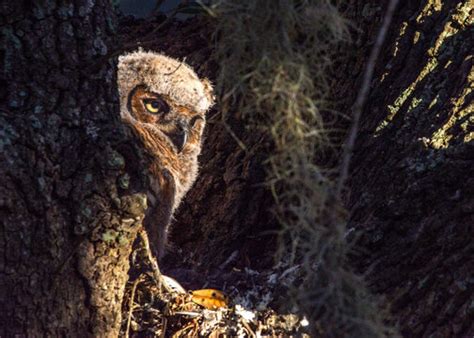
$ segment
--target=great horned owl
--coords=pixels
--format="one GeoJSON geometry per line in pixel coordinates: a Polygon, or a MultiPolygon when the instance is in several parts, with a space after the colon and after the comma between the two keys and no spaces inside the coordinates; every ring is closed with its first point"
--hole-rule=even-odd
{"type": "Polygon", "coordinates": [[[179,205],[183,197],[195,181],[198,170],[197,158],[201,150],[201,140],[206,121],[205,113],[213,104],[212,86],[207,79],[199,79],[195,72],[185,63],[157,53],[138,51],[119,57],[118,72],[118,83],[121,107],[121,116],[124,122],[130,125],[141,140],[148,153],[152,154],[153,160],[148,171],[151,183],[151,190],[148,194],[148,208],[144,223],[153,245],[159,256],[163,255],[169,226],[173,212],[179,205]]]}

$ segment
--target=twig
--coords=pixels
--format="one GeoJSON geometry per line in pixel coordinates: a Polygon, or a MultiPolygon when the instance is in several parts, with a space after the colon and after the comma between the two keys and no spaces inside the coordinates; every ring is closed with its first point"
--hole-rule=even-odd
{"type": "Polygon", "coordinates": [[[137,286],[140,280],[140,278],[137,278],[134,283],[132,289],[130,298],[129,303],[129,313],[128,317],[126,330],[125,337],[129,337],[130,326],[131,324],[131,320],[133,309],[134,299],[137,286]]]}
{"type": "Polygon", "coordinates": [[[168,73],[164,73],[164,75],[168,76],[174,74],[181,66],[185,61],[186,57],[182,62],[180,62],[178,66],[172,71],[168,73]]]}
{"type": "Polygon", "coordinates": [[[367,63],[364,74],[361,87],[353,107],[353,121],[349,133],[345,149],[343,155],[339,179],[336,192],[337,199],[341,199],[341,194],[348,176],[350,162],[352,155],[358,131],[360,118],[363,109],[369,93],[375,65],[392,19],[398,0],[390,0],[381,26],[367,63]]]}
{"type": "Polygon", "coordinates": [[[240,251],[236,250],[231,253],[231,254],[224,263],[221,264],[218,268],[219,272],[221,272],[231,263],[236,259],[239,252],[240,251]]]}
{"type": "Polygon", "coordinates": [[[191,332],[194,333],[196,327],[197,330],[197,326],[194,320],[192,320],[189,324],[175,332],[172,337],[174,338],[183,337],[191,337],[198,336],[193,334],[188,334],[186,331],[190,329],[191,329],[191,332]]]}
{"type": "Polygon", "coordinates": [[[160,335],[160,338],[165,338],[166,334],[167,326],[167,318],[165,317],[163,317],[162,322],[162,331],[160,335]]]}
{"type": "Polygon", "coordinates": [[[230,126],[228,125],[226,121],[222,121],[223,124],[227,132],[228,132],[238,145],[243,151],[247,151],[247,147],[245,145],[234,132],[230,126]]]}
{"type": "Polygon", "coordinates": [[[174,291],[166,284],[168,283],[163,283],[162,275],[157,261],[155,257],[154,257],[150,247],[148,236],[145,230],[146,229],[141,229],[139,232],[145,250],[152,269],[153,276],[161,293],[162,287],[166,289],[166,291],[170,293],[174,291]]]}
{"type": "Polygon", "coordinates": [[[256,335],[250,327],[246,320],[242,319],[242,321],[241,321],[243,325],[247,330],[251,337],[255,338],[256,336],[256,335]]]}

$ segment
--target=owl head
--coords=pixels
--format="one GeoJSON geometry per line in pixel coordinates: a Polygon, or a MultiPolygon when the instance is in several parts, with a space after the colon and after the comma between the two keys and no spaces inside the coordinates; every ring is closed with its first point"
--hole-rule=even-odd
{"type": "Polygon", "coordinates": [[[118,79],[122,119],[134,125],[139,125],[153,133],[155,137],[167,143],[172,151],[177,154],[191,150],[200,146],[200,141],[205,122],[205,113],[214,103],[211,83],[206,79],[199,79],[195,72],[185,63],[157,53],[151,52],[137,51],[119,57],[118,70],[118,79]]]}

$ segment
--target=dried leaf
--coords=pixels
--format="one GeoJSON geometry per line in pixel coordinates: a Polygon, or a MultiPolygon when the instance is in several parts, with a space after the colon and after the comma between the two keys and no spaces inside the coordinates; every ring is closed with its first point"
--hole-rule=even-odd
{"type": "Polygon", "coordinates": [[[194,303],[198,304],[206,308],[206,309],[215,310],[221,307],[228,307],[228,299],[224,293],[218,290],[212,289],[202,289],[200,290],[191,291],[192,298],[191,299],[194,303]]]}

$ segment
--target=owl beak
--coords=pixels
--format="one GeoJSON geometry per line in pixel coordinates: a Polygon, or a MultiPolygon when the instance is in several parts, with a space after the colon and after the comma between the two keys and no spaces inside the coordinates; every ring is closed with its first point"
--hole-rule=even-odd
{"type": "Polygon", "coordinates": [[[175,146],[177,150],[178,153],[181,153],[185,146],[188,138],[188,130],[187,126],[183,123],[178,123],[176,130],[173,132],[166,133],[166,134],[170,139],[175,146]]]}

